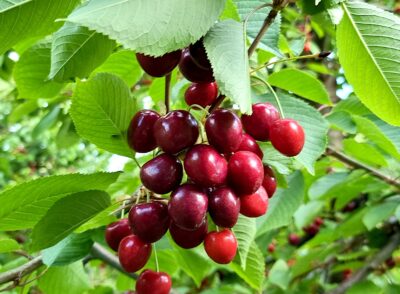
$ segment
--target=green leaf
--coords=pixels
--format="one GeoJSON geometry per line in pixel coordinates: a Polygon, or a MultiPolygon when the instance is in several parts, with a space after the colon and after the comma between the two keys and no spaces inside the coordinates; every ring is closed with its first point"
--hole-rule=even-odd
{"type": "Polygon", "coordinates": [[[373,146],[366,143],[360,143],[353,139],[348,138],[342,141],[345,153],[369,165],[378,166],[387,166],[388,164],[384,156],[373,146]]]}
{"type": "Polygon", "coordinates": [[[332,126],[337,128],[342,131],[352,134],[356,134],[356,126],[352,118],[351,114],[345,111],[334,111],[329,114],[326,118],[331,125],[332,126]]]}
{"type": "Polygon", "coordinates": [[[61,198],[69,194],[84,191],[97,189],[98,190],[105,189],[118,178],[119,173],[96,173],[91,175],[75,174],[56,176],[51,176],[29,181],[13,187],[0,193],[0,230],[6,231],[26,229],[33,227],[54,203],[61,198]]]}
{"type": "Polygon", "coordinates": [[[252,241],[249,252],[246,259],[246,266],[243,268],[239,263],[233,262],[229,265],[231,269],[251,287],[257,290],[261,290],[262,288],[263,282],[265,278],[265,264],[263,255],[256,243],[252,241]]]}
{"type": "Polygon", "coordinates": [[[250,247],[255,237],[256,233],[256,221],[254,218],[250,218],[242,215],[239,215],[238,221],[232,230],[234,233],[238,242],[238,253],[242,267],[245,269],[248,252],[249,254],[250,247]]]}
{"type": "Polygon", "coordinates": [[[68,20],[79,24],[106,35],[122,44],[126,48],[134,49],[133,50],[155,56],[160,56],[166,53],[183,48],[196,41],[205,35],[218,18],[224,8],[225,0],[187,0],[183,3],[179,0],[166,0],[154,2],[150,2],[146,0],[115,0],[111,2],[108,0],[92,0],[69,15],[68,20]]]}
{"type": "Polygon", "coordinates": [[[12,123],[15,123],[19,121],[24,117],[29,114],[38,109],[38,101],[36,100],[28,100],[20,104],[13,109],[11,113],[8,117],[8,121],[12,123]]]}
{"type": "Polygon", "coordinates": [[[40,43],[35,45],[24,52],[15,66],[14,71],[14,77],[20,98],[29,98],[33,99],[40,98],[51,98],[58,94],[60,90],[65,86],[61,83],[58,83],[47,79],[50,68],[50,53],[51,55],[50,43],[40,43]]]}
{"type": "Polygon", "coordinates": [[[204,39],[204,44],[213,69],[213,73],[222,94],[226,95],[238,104],[242,113],[247,113],[251,111],[250,83],[249,72],[249,66],[247,54],[245,38],[242,24],[233,20],[226,20],[216,24],[207,34],[204,39]]]}
{"type": "Polygon", "coordinates": [[[0,253],[5,253],[14,251],[20,249],[21,247],[16,240],[8,238],[9,239],[0,239],[0,253]]]}
{"type": "Polygon", "coordinates": [[[257,219],[257,236],[260,236],[265,233],[269,231],[289,224],[292,219],[295,212],[298,208],[302,202],[304,194],[304,180],[302,175],[299,171],[289,176],[288,189],[278,189],[275,195],[270,199],[269,203],[269,207],[267,213],[263,216],[257,219]]]}
{"type": "Polygon", "coordinates": [[[0,55],[1,55],[17,43],[28,38],[45,36],[55,30],[63,24],[59,22],[55,22],[56,19],[66,17],[80,1],[78,0],[53,1],[43,0],[12,0],[4,1],[0,1],[0,55]]]}
{"type": "MultiPolygon", "coordinates": [[[[157,248],[157,257],[158,261],[159,271],[165,272],[172,276],[180,267],[176,259],[176,255],[174,250],[172,249],[158,249],[158,245],[157,248]]],[[[155,258],[155,250],[153,250],[151,256],[149,260],[144,267],[144,268],[149,269],[151,269],[155,271],[157,270],[157,266],[155,258]]]]}
{"type": "Polygon", "coordinates": [[[372,281],[370,281],[366,280],[368,281],[363,281],[356,283],[349,288],[346,292],[346,294],[366,294],[364,293],[373,294],[379,294],[384,293],[388,294],[388,292],[382,290],[382,287],[381,287],[377,285],[372,281]]]}
{"type": "Polygon", "coordinates": [[[378,224],[383,221],[384,221],[394,214],[399,203],[398,201],[388,201],[372,207],[369,207],[366,211],[365,215],[363,216],[362,221],[367,228],[368,230],[372,230],[378,224]]]}
{"type": "Polygon", "coordinates": [[[324,205],[324,202],[320,201],[312,201],[308,203],[301,205],[297,211],[295,212],[294,217],[295,224],[298,229],[300,229],[312,222],[319,214],[322,209],[324,205]]]}
{"type": "MultiPolygon", "coordinates": [[[[98,214],[87,222],[81,226],[76,230],[75,229],[75,233],[81,233],[104,226],[105,226],[115,221],[117,221],[117,217],[113,214],[121,205],[121,203],[120,202],[116,202],[98,214]]],[[[120,175],[124,175],[127,173],[124,173],[120,175]]],[[[107,189],[107,192],[109,192],[109,189],[107,189]]]]}
{"type": "Polygon", "coordinates": [[[100,73],[93,78],[86,82],[82,82],[78,83],[74,94],[70,113],[75,125],[78,134],[100,148],[113,153],[129,157],[133,156],[133,151],[129,148],[126,137],[127,130],[131,119],[135,112],[135,101],[130,95],[130,88],[119,78],[110,74],[100,73]]]}
{"type": "Polygon", "coordinates": [[[227,0],[225,6],[225,7],[220,17],[221,20],[229,19],[233,19],[237,21],[240,21],[240,17],[238,13],[237,8],[233,0],[227,0]]]}
{"type": "Polygon", "coordinates": [[[258,143],[262,150],[264,154],[263,162],[275,168],[280,174],[284,174],[286,175],[290,173],[293,166],[293,159],[289,157],[283,155],[272,146],[270,142],[258,142],[258,143]]]}
{"type": "Polygon", "coordinates": [[[88,28],[67,22],[60,30],[55,33],[52,43],[51,56],[51,68],[49,78],[58,81],[67,81],[72,80],[77,77],[81,78],[85,78],[97,67],[103,63],[112,52],[115,47],[115,41],[110,40],[105,36],[94,31],[90,31],[88,28]]]}
{"type": "Polygon", "coordinates": [[[291,279],[291,276],[289,267],[285,261],[280,259],[281,260],[276,261],[270,270],[268,278],[271,283],[276,285],[282,289],[283,290],[287,290],[288,286],[291,279]]]}
{"type": "Polygon", "coordinates": [[[35,139],[45,131],[49,129],[55,125],[58,120],[59,115],[61,111],[61,109],[59,106],[55,106],[42,118],[32,131],[32,137],[35,139]]]}
{"type": "Polygon", "coordinates": [[[328,193],[331,189],[336,187],[339,184],[343,182],[349,177],[349,173],[345,172],[338,172],[334,173],[328,174],[314,181],[309,189],[308,194],[310,198],[314,200],[317,199],[321,198],[328,193]]]}
{"type": "Polygon", "coordinates": [[[269,76],[268,81],[271,85],[275,86],[293,93],[309,100],[322,104],[333,105],[329,99],[329,95],[322,82],[307,72],[292,68],[288,68],[275,72],[269,76]]]}
{"type": "Polygon", "coordinates": [[[75,193],[58,200],[47,212],[39,222],[34,226],[32,233],[32,250],[36,251],[41,249],[50,247],[65,238],[77,228],[106,208],[111,204],[109,195],[106,192],[94,190],[75,193]]]}
{"type": "Polygon", "coordinates": [[[59,242],[55,245],[42,251],[43,263],[48,266],[57,266],[66,265],[74,262],[86,256],[90,251],[94,242],[91,239],[89,234],[71,234],[59,242]]]}
{"type": "Polygon", "coordinates": [[[362,102],[373,112],[384,121],[394,125],[400,126],[400,69],[399,65],[400,55],[400,40],[398,36],[400,33],[400,22],[399,18],[390,13],[368,4],[360,2],[350,1],[342,5],[344,12],[343,18],[337,29],[337,44],[339,51],[339,60],[344,69],[346,78],[354,88],[355,92],[362,102]]]}
{"type": "Polygon", "coordinates": [[[77,262],[67,266],[59,267],[50,267],[46,272],[39,280],[38,285],[42,292],[48,294],[57,294],[61,293],[66,294],[70,294],[83,293],[90,288],[89,277],[84,268],[82,262],[77,262]]]}

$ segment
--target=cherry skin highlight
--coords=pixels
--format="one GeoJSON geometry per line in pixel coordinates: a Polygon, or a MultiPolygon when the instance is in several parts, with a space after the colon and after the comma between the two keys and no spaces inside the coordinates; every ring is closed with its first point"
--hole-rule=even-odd
{"type": "Polygon", "coordinates": [[[212,187],[224,184],[226,182],[228,170],[228,166],[227,162],[224,157],[219,154],[215,149],[208,145],[203,144],[199,144],[194,146],[187,152],[184,160],[184,164],[185,170],[189,178],[194,182],[199,185],[203,187],[212,187]]]}
{"type": "Polygon", "coordinates": [[[155,123],[160,117],[160,115],[154,111],[150,110],[141,110],[135,114],[130,123],[128,130],[128,143],[131,148],[137,152],[142,153],[150,152],[157,147],[157,144],[153,134],[153,127],[155,123]]]}
{"type": "Polygon", "coordinates": [[[228,228],[218,232],[215,231],[208,233],[204,241],[205,250],[207,254],[211,259],[217,263],[222,264],[227,264],[231,262],[234,258],[236,254],[238,244],[236,238],[232,232],[228,228]]]}
{"type": "Polygon", "coordinates": [[[183,50],[182,56],[179,63],[179,67],[180,71],[186,79],[192,82],[199,83],[210,83],[215,81],[213,76],[213,72],[211,68],[205,68],[201,67],[197,64],[195,62],[192,57],[188,48],[183,50]]]}
{"type": "Polygon", "coordinates": [[[241,205],[240,209],[240,213],[248,217],[258,217],[263,215],[267,212],[269,200],[267,193],[264,188],[264,187],[261,186],[256,192],[251,194],[245,195],[241,195],[240,198],[241,205]]]}
{"type": "Polygon", "coordinates": [[[150,257],[152,249],[151,244],[146,243],[141,240],[138,236],[133,235],[129,235],[123,239],[120,243],[118,251],[118,255],[120,263],[124,270],[131,273],[135,272],[144,267],[150,257]]]}
{"type": "Polygon", "coordinates": [[[277,183],[274,172],[273,171],[269,166],[265,165],[264,166],[264,176],[262,185],[265,189],[267,193],[269,198],[271,198],[274,194],[276,190],[277,186],[277,183]]]}
{"type": "Polygon", "coordinates": [[[171,192],[174,189],[178,187],[182,179],[183,172],[183,168],[181,162],[174,156],[167,154],[162,154],[152,159],[142,166],[140,172],[140,177],[142,182],[145,187],[154,192],[159,194],[163,194],[171,192]]]}
{"type": "Polygon", "coordinates": [[[105,236],[106,241],[109,247],[115,251],[118,251],[119,244],[123,238],[129,235],[131,235],[131,227],[130,227],[128,219],[124,218],[126,219],[121,219],[117,221],[110,224],[106,227],[105,236]]]}
{"type": "Polygon", "coordinates": [[[196,247],[202,243],[208,231],[208,224],[206,218],[201,225],[196,229],[191,231],[182,229],[172,222],[171,223],[169,229],[172,238],[177,245],[185,249],[188,249],[196,247]]]}
{"type": "Polygon", "coordinates": [[[156,272],[148,269],[143,271],[139,276],[136,283],[135,289],[137,294],[169,294],[172,286],[172,282],[170,277],[167,273],[161,272],[156,272]]]}
{"type": "Polygon", "coordinates": [[[150,56],[140,53],[136,53],[136,57],[139,63],[144,71],[151,76],[156,77],[161,77],[166,75],[170,73],[178,64],[180,60],[182,52],[181,50],[177,50],[166,54],[160,57],[154,57],[150,56]]]}
{"type": "Polygon", "coordinates": [[[299,154],[302,150],[305,142],[305,134],[303,129],[298,123],[298,122],[292,119],[282,119],[274,122],[271,127],[270,134],[270,139],[272,144],[276,150],[285,155],[289,157],[295,156],[299,154]]]}
{"type": "Polygon", "coordinates": [[[240,144],[237,150],[235,151],[249,151],[254,153],[262,160],[264,155],[262,151],[254,138],[247,134],[242,134],[242,136],[240,144]]]}
{"type": "Polygon", "coordinates": [[[212,105],[215,101],[218,95],[218,88],[216,82],[211,82],[213,83],[192,83],[186,91],[185,94],[185,100],[188,105],[192,105],[194,104],[199,105],[205,108],[206,107],[212,105]]]}
{"type": "Polygon", "coordinates": [[[228,228],[232,228],[237,222],[240,210],[240,200],[230,188],[226,187],[221,187],[211,192],[209,196],[209,212],[214,222],[218,226],[228,228]]]}

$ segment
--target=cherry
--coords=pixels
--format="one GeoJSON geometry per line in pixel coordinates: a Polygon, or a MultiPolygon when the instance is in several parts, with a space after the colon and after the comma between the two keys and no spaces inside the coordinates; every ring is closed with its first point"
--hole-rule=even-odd
{"type": "Polygon", "coordinates": [[[142,166],[140,172],[140,177],[142,182],[145,187],[154,192],[159,194],[163,194],[168,193],[178,187],[182,179],[183,171],[182,165],[180,161],[174,156],[167,154],[162,154],[152,159],[142,166]]]}
{"type": "Polygon", "coordinates": [[[153,134],[153,127],[155,123],[160,117],[160,115],[154,111],[150,110],[141,110],[135,114],[130,123],[128,130],[128,143],[131,148],[137,152],[144,153],[151,151],[157,147],[156,141],[153,134]]]}
{"type": "Polygon", "coordinates": [[[236,254],[238,244],[235,235],[229,229],[225,229],[219,232],[215,231],[208,233],[204,240],[204,244],[205,250],[207,254],[211,259],[217,263],[222,264],[227,264],[231,262],[234,258],[236,254]]]}
{"type": "Polygon", "coordinates": [[[267,193],[262,185],[260,188],[254,193],[240,196],[240,201],[241,205],[240,209],[240,213],[248,217],[258,217],[264,215],[267,211],[269,202],[267,193]]]}
{"type": "Polygon", "coordinates": [[[387,268],[391,269],[395,267],[396,265],[396,263],[394,259],[392,258],[394,257],[391,257],[385,260],[385,264],[387,267],[387,268]]]}
{"type": "Polygon", "coordinates": [[[314,220],[314,224],[319,227],[323,225],[324,224],[324,220],[320,217],[318,217],[314,220]]]}
{"type": "Polygon", "coordinates": [[[209,83],[214,82],[213,72],[211,68],[200,67],[193,59],[188,48],[183,50],[182,56],[179,63],[179,68],[184,77],[188,80],[192,82],[201,83],[209,83]]]}
{"type": "Polygon", "coordinates": [[[228,170],[228,166],[227,162],[224,157],[219,154],[215,149],[208,145],[201,144],[193,146],[187,153],[184,160],[184,164],[185,170],[189,178],[195,183],[204,187],[211,187],[220,185],[225,183],[226,181],[228,170]]]}
{"type": "Polygon", "coordinates": [[[290,157],[298,155],[302,151],[305,141],[305,134],[303,129],[295,120],[289,119],[281,119],[274,122],[270,130],[270,139],[272,144],[276,150],[285,155],[290,157]]]}
{"type": "Polygon", "coordinates": [[[345,281],[349,279],[352,275],[353,273],[352,269],[345,269],[342,273],[342,277],[343,281],[345,281]]]}
{"type": "Polygon", "coordinates": [[[228,228],[232,228],[236,223],[238,219],[240,208],[240,201],[239,199],[230,188],[225,187],[221,187],[211,192],[209,196],[209,212],[215,224],[222,227],[228,228]]]}
{"type": "Polygon", "coordinates": [[[263,180],[262,185],[265,189],[267,193],[269,198],[271,198],[274,194],[276,190],[277,186],[277,183],[274,172],[273,171],[269,166],[265,165],[264,166],[264,176],[263,180]]]}
{"type": "Polygon", "coordinates": [[[168,209],[167,205],[161,202],[153,202],[149,203],[144,203],[136,205],[130,210],[129,215],[129,220],[133,233],[138,236],[141,240],[147,243],[152,243],[157,241],[163,237],[167,231],[169,226],[170,221],[168,213],[168,209]]]}
{"type": "Polygon", "coordinates": [[[182,110],[175,110],[158,119],[153,128],[154,136],[159,147],[166,153],[175,154],[195,144],[199,135],[199,127],[196,120],[189,112],[182,110]]]}
{"type": "Polygon", "coordinates": [[[278,111],[272,104],[268,103],[257,103],[252,105],[252,115],[242,115],[241,119],[242,119],[243,126],[246,132],[250,135],[256,140],[261,141],[268,141],[270,132],[271,126],[274,122],[280,118],[280,115],[278,111]]]}
{"type": "Polygon", "coordinates": [[[236,151],[249,151],[254,153],[262,160],[264,155],[262,151],[254,138],[247,134],[242,134],[240,145],[236,151]]]}
{"type": "Polygon", "coordinates": [[[186,230],[181,228],[172,222],[171,223],[169,229],[172,238],[176,244],[185,249],[195,248],[203,242],[208,230],[208,224],[206,218],[201,225],[197,229],[193,230],[186,230]]]}
{"type": "Polygon", "coordinates": [[[213,83],[192,83],[188,88],[185,93],[185,100],[188,105],[192,105],[195,104],[199,105],[203,107],[206,107],[213,104],[216,99],[218,95],[218,88],[216,82],[211,82],[213,83]]]}
{"type": "Polygon", "coordinates": [[[195,64],[204,69],[211,69],[211,64],[209,60],[204,46],[203,39],[200,39],[200,40],[193,44],[189,46],[189,51],[195,64]]]}
{"type": "Polygon", "coordinates": [[[171,195],[168,208],[169,210],[169,214],[174,223],[181,228],[187,230],[194,230],[198,228],[203,222],[205,218],[207,210],[208,203],[208,199],[206,194],[199,188],[195,185],[191,184],[184,184],[176,189],[171,195]]]}
{"type": "Polygon", "coordinates": [[[135,291],[136,289],[136,294],[166,294],[170,293],[172,282],[170,277],[167,273],[161,272],[157,272],[147,269],[142,272],[139,276],[136,282],[135,291]]]}
{"type": "Polygon", "coordinates": [[[268,252],[270,253],[274,253],[276,249],[276,247],[274,243],[272,243],[268,245],[268,252]]]}
{"type": "Polygon", "coordinates": [[[131,228],[129,224],[128,219],[124,218],[126,219],[121,219],[108,225],[105,232],[105,238],[107,243],[109,247],[115,251],[118,251],[118,248],[119,244],[123,238],[129,235],[131,235],[131,228]]]}
{"type": "Polygon", "coordinates": [[[317,224],[314,224],[314,223],[310,225],[303,228],[303,230],[308,236],[313,237],[319,232],[319,226],[315,225],[317,224]]]}
{"type": "Polygon", "coordinates": [[[288,237],[288,241],[290,245],[296,246],[300,245],[301,241],[300,237],[296,234],[294,233],[290,233],[288,237]]]}
{"type": "Polygon", "coordinates": [[[238,195],[245,194],[251,194],[257,191],[261,185],[264,177],[263,165],[261,161],[257,155],[251,152],[247,151],[239,151],[232,155],[228,163],[228,179],[231,186],[238,195]]]}
{"type": "Polygon", "coordinates": [[[218,109],[213,111],[207,119],[205,124],[205,128],[207,136],[209,143],[222,153],[226,153],[233,152],[237,150],[241,142],[238,138],[241,138],[243,130],[242,128],[242,124],[238,116],[233,112],[229,110],[223,109],[218,109]]]}
{"type": "Polygon", "coordinates": [[[154,57],[142,54],[143,53],[136,53],[136,57],[139,63],[145,72],[151,76],[156,77],[161,77],[166,75],[172,71],[178,64],[180,60],[182,52],[181,50],[177,50],[166,54],[162,56],[158,57],[154,57]]]}
{"type": "Polygon", "coordinates": [[[121,240],[118,251],[119,260],[121,264],[125,271],[130,272],[135,272],[140,269],[144,267],[150,257],[152,249],[151,244],[146,243],[141,240],[138,236],[130,235],[121,240]]]}

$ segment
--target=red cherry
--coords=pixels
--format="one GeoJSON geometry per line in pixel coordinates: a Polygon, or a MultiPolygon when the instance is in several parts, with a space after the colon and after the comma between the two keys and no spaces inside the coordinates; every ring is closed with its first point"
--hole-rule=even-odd
{"type": "Polygon", "coordinates": [[[320,217],[318,217],[314,220],[314,224],[319,227],[323,225],[324,224],[324,220],[320,217]]]}
{"type": "Polygon", "coordinates": [[[124,218],[126,219],[121,219],[108,225],[105,232],[105,237],[106,241],[110,248],[114,250],[114,251],[118,251],[118,248],[119,244],[123,238],[127,236],[132,234],[128,219],[124,218]]]}
{"type": "Polygon", "coordinates": [[[205,107],[212,105],[215,101],[218,95],[218,88],[216,82],[211,82],[213,83],[192,83],[186,91],[185,94],[185,100],[188,105],[191,105],[196,104],[205,107]]]}
{"type": "Polygon", "coordinates": [[[233,152],[237,150],[241,142],[239,138],[241,138],[243,130],[242,128],[242,124],[238,116],[233,112],[229,110],[223,109],[218,109],[213,112],[210,115],[207,119],[205,124],[205,128],[207,136],[209,143],[222,153],[228,153],[233,152]]]}
{"type": "Polygon", "coordinates": [[[168,213],[168,208],[166,204],[159,202],[152,202],[150,203],[143,203],[133,206],[129,213],[129,220],[133,233],[146,243],[152,243],[157,241],[163,237],[167,231],[169,226],[170,221],[168,213]]]}
{"type": "Polygon", "coordinates": [[[166,294],[170,293],[172,282],[170,277],[167,273],[161,272],[155,272],[151,270],[144,270],[139,276],[136,282],[135,290],[137,294],[166,294]]]}
{"type": "Polygon", "coordinates": [[[121,242],[119,246],[118,253],[119,260],[121,264],[125,271],[130,272],[135,272],[144,267],[150,257],[152,249],[151,244],[146,243],[142,241],[139,237],[134,235],[131,235],[124,238],[121,242]]]}
{"type": "Polygon", "coordinates": [[[314,224],[314,223],[310,225],[303,228],[303,231],[308,235],[312,237],[314,237],[319,231],[319,226],[315,225],[317,224],[314,224]]]}
{"type": "Polygon", "coordinates": [[[289,119],[280,119],[282,120],[275,121],[270,130],[270,139],[273,146],[281,153],[285,155],[290,157],[298,155],[302,151],[305,141],[305,134],[303,129],[295,120],[289,119]]]}
{"type": "Polygon", "coordinates": [[[289,233],[288,240],[289,244],[294,246],[298,246],[301,242],[301,241],[300,237],[296,234],[295,233],[291,233],[290,235],[289,233]]]}
{"type": "Polygon", "coordinates": [[[144,153],[151,151],[157,147],[156,141],[153,134],[153,127],[155,123],[160,117],[160,115],[154,111],[150,110],[141,110],[135,114],[130,123],[128,130],[128,143],[131,148],[137,152],[144,153]]]}
{"type": "Polygon", "coordinates": [[[158,119],[153,128],[155,138],[158,146],[165,152],[171,154],[175,154],[195,144],[199,135],[199,128],[196,120],[189,112],[182,110],[175,110],[158,119]]]}
{"type": "Polygon", "coordinates": [[[251,194],[245,195],[241,195],[240,198],[241,207],[240,208],[240,213],[248,217],[258,217],[264,215],[267,211],[268,209],[269,199],[264,187],[261,186],[256,192],[251,194]]]}
{"type": "Polygon", "coordinates": [[[344,281],[349,279],[351,276],[353,272],[352,269],[345,269],[342,273],[342,278],[344,281]]]}
{"type": "Polygon", "coordinates": [[[245,194],[251,194],[257,191],[261,185],[264,177],[264,172],[263,165],[259,157],[255,154],[251,152],[247,151],[240,151],[232,155],[228,163],[228,178],[230,185],[238,195],[245,194]]]}
{"type": "Polygon", "coordinates": [[[395,267],[396,265],[396,261],[392,258],[394,257],[391,257],[385,260],[385,265],[386,263],[387,268],[391,269],[395,267]]]}
{"type": "Polygon", "coordinates": [[[181,50],[177,50],[166,54],[162,56],[158,57],[153,57],[140,53],[136,53],[137,60],[145,72],[151,76],[156,77],[161,77],[166,75],[172,71],[178,64],[180,60],[182,52],[181,50]]]}
{"type": "Polygon", "coordinates": [[[194,146],[187,152],[184,160],[184,164],[185,170],[188,176],[193,182],[204,187],[212,187],[224,184],[226,181],[228,170],[228,166],[227,162],[224,157],[219,154],[215,149],[208,145],[202,144],[194,146]]]}
{"type": "Polygon", "coordinates": [[[262,160],[264,155],[262,151],[254,138],[247,134],[242,134],[241,142],[240,143],[239,148],[235,151],[249,151],[254,153],[262,160]]]}
{"type": "Polygon", "coordinates": [[[235,235],[229,229],[225,229],[219,232],[214,231],[207,234],[205,238],[204,243],[205,250],[207,254],[211,259],[217,263],[222,264],[227,264],[231,262],[234,258],[236,254],[238,244],[235,235]]]}
{"type": "Polygon", "coordinates": [[[183,50],[182,56],[179,63],[179,68],[184,77],[188,80],[192,82],[201,83],[209,83],[214,82],[213,72],[211,68],[206,69],[198,65],[193,59],[188,48],[183,50]]]}
{"type": "Polygon", "coordinates": [[[308,41],[304,44],[303,52],[304,50],[304,53],[310,53],[311,51],[311,43],[312,42],[308,41]]]}
{"type": "Polygon", "coordinates": [[[221,187],[211,192],[209,198],[209,207],[208,207],[210,215],[217,226],[228,228],[232,228],[236,223],[238,219],[240,208],[240,200],[230,188],[225,187],[221,187]]]}
{"type": "Polygon", "coordinates": [[[269,139],[270,130],[271,126],[274,122],[280,118],[280,115],[278,111],[272,104],[268,103],[258,103],[252,105],[252,115],[242,115],[241,119],[242,119],[243,126],[246,132],[250,135],[256,140],[261,141],[268,141],[269,139]]]}
{"type": "Polygon", "coordinates": [[[203,242],[208,230],[208,224],[206,218],[201,225],[197,229],[193,230],[186,230],[179,227],[175,224],[172,221],[169,228],[169,231],[172,238],[177,245],[185,249],[195,248],[203,242]]]}
{"type": "Polygon", "coordinates": [[[209,60],[204,46],[203,39],[200,39],[200,40],[193,44],[189,46],[189,50],[193,60],[195,64],[204,69],[211,69],[211,64],[209,60]]]}
{"type": "Polygon", "coordinates": [[[269,198],[271,198],[274,194],[276,190],[277,186],[277,183],[274,172],[273,171],[269,166],[265,165],[264,166],[264,176],[262,185],[265,189],[267,193],[269,198]]]}
{"type": "Polygon", "coordinates": [[[274,243],[272,243],[268,245],[268,252],[270,253],[274,253],[276,248],[274,243]]]}

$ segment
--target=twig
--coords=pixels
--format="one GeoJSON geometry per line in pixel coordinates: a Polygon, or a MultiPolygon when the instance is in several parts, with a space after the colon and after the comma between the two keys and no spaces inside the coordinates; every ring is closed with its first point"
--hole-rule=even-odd
{"type": "Polygon", "coordinates": [[[17,282],[23,277],[31,273],[43,265],[43,263],[42,256],[37,256],[28,262],[16,268],[6,272],[0,274],[0,284],[6,283],[12,281],[17,282]]]}
{"type": "Polygon", "coordinates": [[[218,108],[226,97],[227,96],[220,94],[222,95],[219,95],[215,102],[210,106],[209,113],[211,114],[214,110],[218,108]]]}
{"type": "Polygon", "coordinates": [[[170,73],[165,76],[165,101],[166,113],[169,113],[170,109],[170,89],[171,77],[171,73],[170,73]]]}

